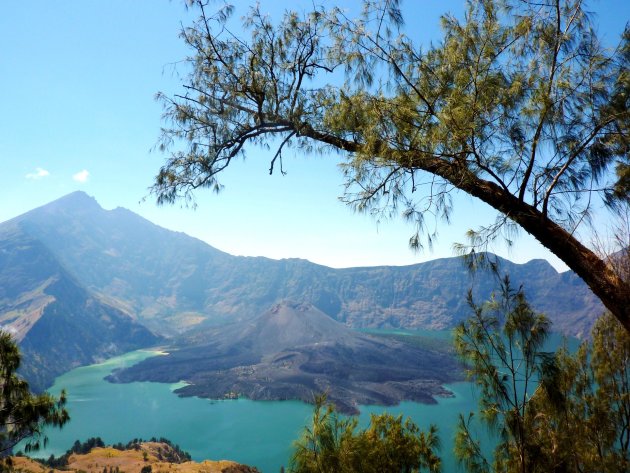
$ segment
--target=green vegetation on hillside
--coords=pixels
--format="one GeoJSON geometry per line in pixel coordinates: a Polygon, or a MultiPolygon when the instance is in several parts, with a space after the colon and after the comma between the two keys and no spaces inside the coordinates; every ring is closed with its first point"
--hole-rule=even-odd
{"type": "Polygon", "coordinates": [[[55,469],[59,469],[67,466],[70,455],[75,454],[84,454],[90,452],[93,448],[106,446],[100,437],[94,437],[82,442],[76,440],[71,448],[58,458],[51,454],[50,457],[41,462],[48,466],[55,469]]]}
{"type": "MultiPolygon", "coordinates": [[[[467,367],[469,377],[479,388],[479,413],[461,414],[453,453],[466,471],[472,473],[603,473],[624,472],[630,470],[630,335],[612,315],[606,313],[597,322],[592,333],[592,342],[584,342],[575,354],[563,347],[555,353],[544,351],[544,344],[549,332],[550,324],[546,317],[531,308],[522,290],[514,290],[507,278],[502,281],[498,295],[480,306],[470,297],[473,316],[455,331],[455,345],[457,352],[467,367]],[[496,443],[492,456],[488,457],[477,437],[477,419],[495,435],[496,443]]],[[[318,403],[311,424],[296,443],[290,471],[294,473],[346,471],[380,471],[403,472],[439,471],[437,431],[432,427],[428,432],[422,432],[408,420],[375,415],[369,428],[357,431],[357,420],[340,418],[330,406],[326,411],[318,403]],[[376,465],[386,464],[393,458],[400,460],[399,464],[390,463],[386,469],[369,469],[376,465]]]]}
{"type": "Polygon", "coordinates": [[[422,471],[435,472],[440,471],[440,460],[437,454],[439,444],[437,429],[433,426],[427,433],[423,432],[409,419],[403,421],[401,416],[396,417],[386,414],[371,416],[370,426],[362,431],[357,429],[357,418],[341,418],[331,405],[324,406],[325,397],[319,397],[316,401],[311,426],[305,428],[301,438],[294,443],[294,451],[290,463],[290,471],[297,473],[370,473],[422,471]]]}
{"type": "MultiPolygon", "coordinates": [[[[52,455],[47,459],[41,462],[51,468],[62,469],[67,466],[71,455],[76,454],[82,455],[90,453],[93,449],[99,447],[103,448],[106,445],[100,437],[94,437],[82,442],[76,440],[71,448],[62,455],[58,457],[52,455]]],[[[170,448],[157,447],[157,457],[159,461],[174,463],[180,463],[191,460],[191,455],[169,440],[163,437],[158,439],[154,437],[147,442],[163,444],[170,448]]],[[[147,441],[139,438],[134,438],[126,444],[119,443],[112,445],[112,448],[121,451],[132,450],[139,451],[141,448],[141,444],[147,441]]]]}

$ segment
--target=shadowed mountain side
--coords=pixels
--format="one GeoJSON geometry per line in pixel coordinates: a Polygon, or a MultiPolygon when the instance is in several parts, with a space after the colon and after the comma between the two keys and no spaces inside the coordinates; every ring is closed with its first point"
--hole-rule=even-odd
{"type": "Polygon", "coordinates": [[[22,353],[22,363],[20,371],[34,390],[41,391],[49,387],[57,376],[75,367],[90,364],[132,350],[157,344],[161,339],[117,309],[104,303],[79,285],[59,264],[53,255],[38,241],[22,233],[19,229],[4,227],[0,237],[0,328],[10,332],[18,342],[22,353]]]}
{"type": "Polygon", "coordinates": [[[252,323],[243,323],[206,332],[203,345],[178,347],[167,356],[150,358],[130,368],[113,373],[107,380],[114,382],[150,381],[171,383],[183,380],[190,384],[175,391],[182,396],[195,396],[218,399],[242,396],[255,400],[276,400],[297,399],[312,403],[314,395],[325,392],[343,413],[356,413],[359,404],[392,405],[404,400],[435,404],[435,396],[448,396],[450,392],[442,384],[461,379],[462,373],[452,354],[445,351],[430,350],[391,340],[358,333],[333,320],[310,304],[284,301],[275,305],[252,323]]]}
{"type": "MultiPolygon", "coordinates": [[[[81,192],[76,192],[0,225],[14,225],[46,246],[72,275],[86,287],[99,293],[105,302],[133,315],[152,330],[169,336],[205,327],[252,319],[277,301],[287,298],[308,302],[342,323],[355,328],[450,328],[470,315],[465,295],[471,287],[479,300],[486,300],[496,285],[493,277],[481,271],[472,276],[459,258],[444,258],[410,266],[334,269],[297,259],[273,260],[261,257],[236,257],[222,252],[197,239],[161,228],[125,209],[103,210],[93,198],[81,192]]],[[[522,284],[533,307],[547,314],[554,324],[552,328],[570,335],[583,336],[589,332],[593,322],[603,311],[603,306],[582,281],[572,272],[558,274],[545,260],[536,260],[520,265],[500,258],[501,270],[510,273],[514,285],[522,284]]]]}
{"type": "Polygon", "coordinates": [[[206,316],[196,313],[204,308],[207,282],[205,277],[199,279],[197,272],[216,266],[221,269],[233,257],[185,234],[164,229],[123,208],[106,211],[94,199],[83,192],[77,191],[41,207],[37,208],[1,225],[13,224],[43,243],[83,285],[104,295],[109,303],[137,316],[145,325],[157,332],[175,333],[184,330],[206,316]]]}

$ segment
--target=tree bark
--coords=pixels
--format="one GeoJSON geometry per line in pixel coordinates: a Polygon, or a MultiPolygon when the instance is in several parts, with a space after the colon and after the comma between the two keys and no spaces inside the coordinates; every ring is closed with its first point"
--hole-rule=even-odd
{"type": "MultiPolygon", "coordinates": [[[[456,187],[481,200],[502,213],[519,225],[559,258],[584,281],[605,306],[622,324],[630,333],[630,281],[624,281],[600,258],[563,228],[534,207],[523,201],[495,183],[480,178],[463,164],[456,161],[449,162],[442,158],[411,151],[404,153],[405,167],[421,170],[437,175],[448,181],[456,187]]],[[[362,145],[331,134],[317,131],[308,124],[301,124],[295,131],[300,134],[348,152],[353,153],[362,151],[362,145]]],[[[399,161],[392,161],[392,164],[401,165],[399,161]]]]}
{"type": "Polygon", "coordinates": [[[543,215],[540,211],[507,192],[492,182],[485,181],[477,178],[477,182],[460,186],[461,189],[480,199],[506,215],[539,241],[544,246],[559,258],[585,282],[604,305],[622,324],[630,333],[630,284],[622,279],[600,258],[592,251],[579,242],[575,237],[559,225],[543,215]]]}

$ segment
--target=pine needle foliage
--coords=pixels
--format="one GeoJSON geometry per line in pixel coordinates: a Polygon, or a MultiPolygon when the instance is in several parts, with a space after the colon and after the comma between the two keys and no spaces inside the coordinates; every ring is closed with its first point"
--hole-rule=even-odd
{"type": "Polygon", "coordinates": [[[533,441],[539,446],[541,458],[545,459],[546,471],[593,472],[621,472],[630,470],[630,336],[610,314],[605,314],[597,321],[592,333],[592,343],[584,342],[574,355],[564,347],[555,354],[556,371],[554,376],[548,379],[532,401],[532,410],[537,413],[531,421],[533,441]]]}
{"type": "Polygon", "coordinates": [[[369,427],[363,431],[357,428],[358,422],[356,418],[344,418],[337,413],[332,405],[325,405],[325,397],[321,396],[316,399],[311,425],[305,428],[300,438],[295,443],[289,471],[295,473],[352,473],[356,472],[375,473],[387,472],[398,473],[410,473],[421,472],[436,473],[441,471],[441,462],[437,452],[440,446],[436,427],[432,425],[427,432],[422,432],[409,418],[403,421],[402,416],[395,417],[388,414],[372,415],[369,427]]]}
{"type": "Polygon", "coordinates": [[[536,313],[528,304],[522,290],[513,288],[506,277],[501,283],[498,293],[489,302],[478,305],[469,297],[473,316],[456,329],[455,341],[457,353],[467,366],[468,377],[479,387],[479,412],[460,416],[455,445],[455,455],[466,471],[473,473],[533,473],[562,472],[571,473],[624,472],[630,468],[630,335],[611,314],[604,314],[593,327],[592,342],[584,342],[576,353],[572,353],[564,346],[554,353],[545,352],[544,344],[550,327],[544,315],[536,313]],[[492,457],[486,457],[476,434],[475,416],[493,433],[497,441],[492,457]]]}
{"type": "MultiPolygon", "coordinates": [[[[477,305],[469,292],[469,303],[474,315],[466,322],[457,327],[455,334],[455,345],[458,356],[468,365],[467,376],[479,387],[479,417],[498,437],[499,441],[494,452],[494,471],[533,472],[538,458],[537,446],[531,441],[528,420],[531,416],[531,398],[540,385],[541,380],[547,376],[549,354],[542,350],[548,334],[549,322],[543,314],[537,314],[529,305],[522,290],[513,288],[507,276],[501,282],[498,294],[485,304],[477,305]]],[[[481,451],[472,439],[469,422],[464,422],[463,415],[460,419],[456,445],[456,456],[472,471],[486,471],[490,463],[481,457],[481,451]]]]}
{"type": "Polygon", "coordinates": [[[384,219],[399,215],[416,226],[409,243],[416,249],[438,238],[432,218],[450,220],[453,191],[460,190],[481,200],[497,211],[496,223],[469,231],[469,243],[460,245],[459,251],[477,254],[499,237],[512,242],[516,229],[524,228],[582,278],[609,310],[630,330],[630,283],[616,275],[580,238],[578,230],[589,223],[594,207],[605,201],[614,217],[616,208],[629,203],[630,127],[630,30],[627,26],[616,47],[602,45],[584,0],[470,0],[463,20],[447,14],[442,19],[443,38],[428,46],[418,45],[405,31],[401,0],[364,0],[361,15],[351,19],[343,9],[316,6],[308,13],[286,12],[281,19],[272,19],[254,5],[242,20],[243,34],[230,30],[231,6],[211,14],[208,0],[189,0],[200,13],[199,19],[180,34],[192,53],[187,59],[191,71],[178,95],[157,94],[164,107],[164,123],[159,147],[170,153],[151,187],[159,203],[172,203],[180,199],[193,204],[196,189],[221,189],[220,174],[254,146],[274,149],[269,156],[269,172],[284,172],[283,153],[290,146],[303,152],[320,151],[339,161],[347,184],[342,200],[353,208],[384,219]]]}
{"type": "MultiPolygon", "coordinates": [[[[69,415],[64,407],[66,400],[64,391],[58,398],[46,393],[37,395],[31,393],[27,382],[16,374],[20,364],[21,356],[16,344],[8,332],[0,332],[0,458],[10,454],[13,447],[23,440],[27,441],[25,448],[26,452],[36,450],[47,441],[42,429],[46,426],[62,427],[69,419],[69,415]]],[[[7,462],[3,461],[1,466],[8,467],[7,462]]]]}

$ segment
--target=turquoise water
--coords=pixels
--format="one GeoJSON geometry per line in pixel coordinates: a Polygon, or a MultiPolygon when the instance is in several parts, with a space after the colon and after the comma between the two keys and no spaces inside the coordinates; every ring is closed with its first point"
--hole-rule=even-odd
{"type": "Polygon", "coordinates": [[[414,329],[414,330],[398,328],[399,329],[359,329],[360,332],[369,333],[379,335],[402,335],[419,336],[433,339],[451,341],[453,340],[453,330],[451,329],[438,330],[428,329],[414,329]]]}
{"type": "MultiPolygon", "coordinates": [[[[190,453],[195,460],[212,459],[229,459],[256,466],[264,473],[278,472],[281,465],[287,465],[292,443],[299,435],[303,427],[310,421],[312,406],[296,401],[251,401],[246,399],[215,401],[197,398],[180,398],[171,392],[179,385],[143,382],[124,384],[111,384],[102,379],[114,369],[133,364],[157,353],[149,351],[136,351],[109,360],[104,363],[78,368],[59,377],[49,392],[58,394],[62,388],[66,388],[71,421],[61,430],[48,430],[48,446],[32,456],[45,457],[62,454],[78,439],[83,441],[90,437],[100,436],[106,443],[127,442],[133,438],[167,437],[190,453]]],[[[440,399],[438,405],[428,405],[406,402],[394,407],[367,406],[361,408],[360,422],[364,427],[368,422],[370,413],[389,412],[396,415],[411,416],[416,423],[425,428],[432,423],[439,425],[445,473],[456,469],[451,453],[453,432],[458,413],[467,413],[476,409],[476,400],[470,383],[457,383],[448,386],[456,397],[440,399]]]]}

